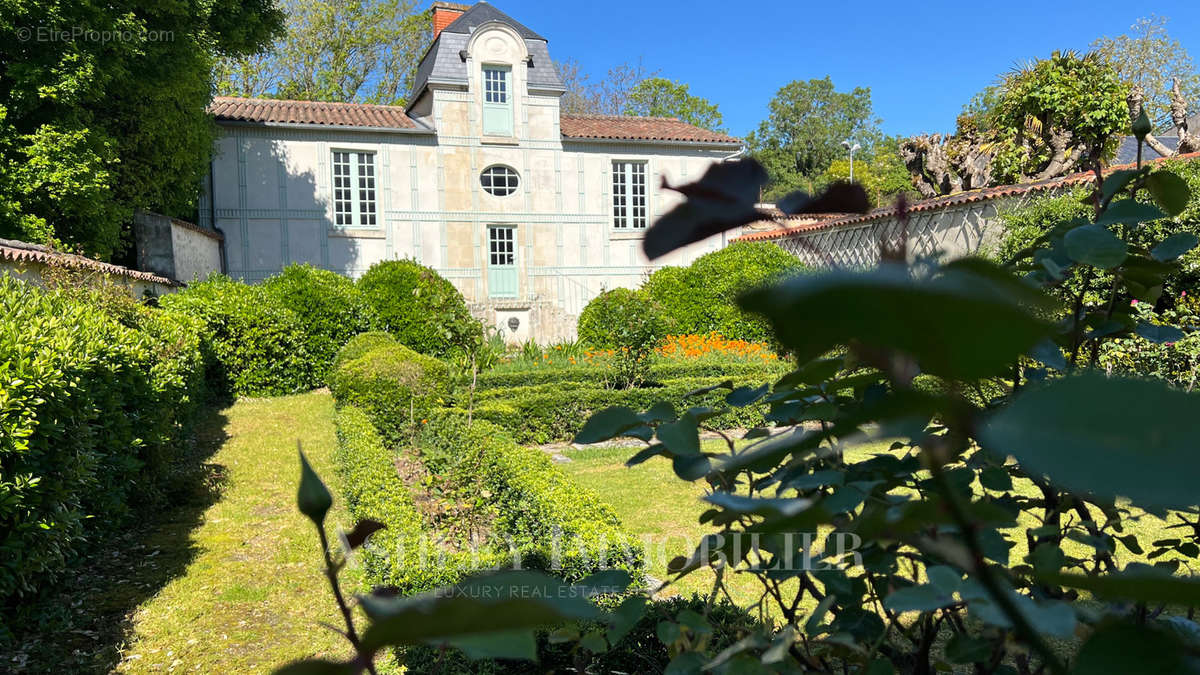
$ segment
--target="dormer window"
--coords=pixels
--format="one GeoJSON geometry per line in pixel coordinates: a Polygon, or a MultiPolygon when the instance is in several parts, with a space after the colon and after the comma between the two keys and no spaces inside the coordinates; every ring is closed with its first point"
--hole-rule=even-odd
{"type": "Polygon", "coordinates": [[[511,67],[504,65],[484,65],[482,70],[483,84],[483,134],[489,136],[513,136],[513,115],[511,89],[511,67]]]}

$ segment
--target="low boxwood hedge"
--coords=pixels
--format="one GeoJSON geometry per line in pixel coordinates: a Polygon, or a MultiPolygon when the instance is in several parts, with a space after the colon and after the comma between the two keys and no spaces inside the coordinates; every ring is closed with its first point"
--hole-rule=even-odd
{"type": "MultiPolygon", "coordinates": [[[[785,360],[758,361],[742,360],[656,359],[650,367],[649,381],[653,383],[672,379],[714,377],[750,378],[757,377],[766,382],[776,379],[790,370],[789,363],[785,360]]],[[[477,392],[543,384],[577,382],[599,386],[611,372],[611,368],[603,364],[539,366],[523,369],[499,369],[483,372],[478,375],[476,384],[477,392]]]]}
{"type": "Polygon", "coordinates": [[[330,370],[337,369],[346,362],[354,360],[364,355],[377,347],[398,344],[397,340],[389,333],[381,331],[368,331],[354,336],[343,346],[337,352],[331,364],[330,370]]]}
{"type": "Polygon", "coordinates": [[[475,475],[462,475],[457,478],[490,493],[496,516],[493,529],[520,552],[523,566],[543,569],[573,582],[599,570],[614,567],[627,570],[636,577],[642,568],[644,555],[639,542],[623,530],[614,510],[591,491],[577,484],[539,450],[518,445],[511,435],[492,423],[479,419],[470,422],[462,410],[443,410],[432,414],[418,438],[418,446],[428,469],[435,474],[449,473],[459,467],[467,466],[475,475]],[[463,454],[474,454],[473,461],[463,462],[463,454]]]}
{"type": "Polygon", "coordinates": [[[394,463],[395,453],[388,448],[366,412],[353,406],[343,406],[336,414],[338,445],[335,456],[347,508],[355,521],[370,519],[386,524],[386,528],[374,534],[362,554],[366,580],[370,585],[392,587],[404,595],[454,583],[471,570],[503,564],[504,556],[488,551],[475,558],[469,553],[429,554],[436,538],[422,518],[407,487],[397,474],[394,463]]]}
{"type": "MultiPolygon", "coordinates": [[[[625,389],[604,389],[585,383],[562,383],[542,385],[491,392],[481,396],[474,411],[475,417],[489,421],[508,431],[520,443],[544,443],[571,440],[592,413],[611,406],[625,406],[638,410],[647,409],[659,401],[668,401],[679,410],[699,406],[721,409],[728,390],[720,389],[697,396],[687,396],[690,392],[731,380],[734,386],[757,386],[763,383],[762,378],[722,376],[718,377],[674,379],[662,382],[660,386],[625,389]]],[[[767,408],[764,403],[740,408],[732,408],[706,421],[706,425],[718,428],[746,428],[763,425],[767,408]]]]}
{"type": "Polygon", "coordinates": [[[352,360],[346,361],[329,374],[329,387],[338,405],[352,405],[362,408],[371,418],[386,442],[392,446],[399,442],[412,427],[413,422],[447,396],[449,377],[447,367],[439,359],[419,354],[400,343],[379,345],[352,360]]]}

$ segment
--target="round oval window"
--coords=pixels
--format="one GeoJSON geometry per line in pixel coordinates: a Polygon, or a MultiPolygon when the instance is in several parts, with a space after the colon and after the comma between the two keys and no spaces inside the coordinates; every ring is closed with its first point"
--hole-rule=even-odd
{"type": "Polygon", "coordinates": [[[503,165],[493,165],[484,169],[481,175],[481,184],[484,190],[490,194],[498,196],[507,196],[516,191],[519,183],[518,173],[513,168],[503,165]]]}

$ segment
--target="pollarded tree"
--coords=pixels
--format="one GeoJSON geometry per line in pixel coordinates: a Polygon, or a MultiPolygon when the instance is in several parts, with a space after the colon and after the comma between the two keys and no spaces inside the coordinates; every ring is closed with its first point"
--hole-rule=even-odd
{"type": "Polygon", "coordinates": [[[1174,99],[1173,92],[1177,79],[1181,100],[1186,101],[1200,101],[1200,73],[1188,52],[1179,41],[1171,38],[1166,30],[1167,18],[1153,15],[1147,18],[1140,18],[1130,29],[1130,33],[1113,38],[1103,37],[1093,42],[1091,48],[1113,67],[1122,81],[1131,91],[1141,92],[1148,115],[1160,130],[1167,130],[1173,127],[1171,116],[1174,99]]]}
{"type": "Polygon", "coordinates": [[[1050,58],[1034,62],[1007,75],[995,93],[977,98],[980,103],[960,115],[958,133],[952,136],[923,135],[904,140],[899,149],[922,195],[930,197],[994,184],[1037,181],[1088,168],[1112,155],[1118,135],[1130,127],[1124,88],[1113,67],[1097,54],[1080,55],[1073,52],[1055,52],[1050,58]]]}
{"type": "Polygon", "coordinates": [[[687,84],[677,82],[661,77],[651,77],[641,81],[630,91],[624,113],[628,115],[674,117],[699,127],[715,131],[723,131],[723,118],[717,106],[704,98],[692,95],[687,84]]]}

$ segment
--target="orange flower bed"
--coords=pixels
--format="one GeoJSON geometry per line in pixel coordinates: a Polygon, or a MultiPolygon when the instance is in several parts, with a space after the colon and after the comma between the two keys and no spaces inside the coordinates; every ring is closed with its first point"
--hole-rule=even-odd
{"type": "Polygon", "coordinates": [[[765,345],[741,340],[730,340],[715,332],[703,335],[671,335],[666,338],[656,351],[660,356],[667,357],[701,358],[707,355],[717,355],[732,356],[750,359],[777,360],[778,356],[765,345]]]}

